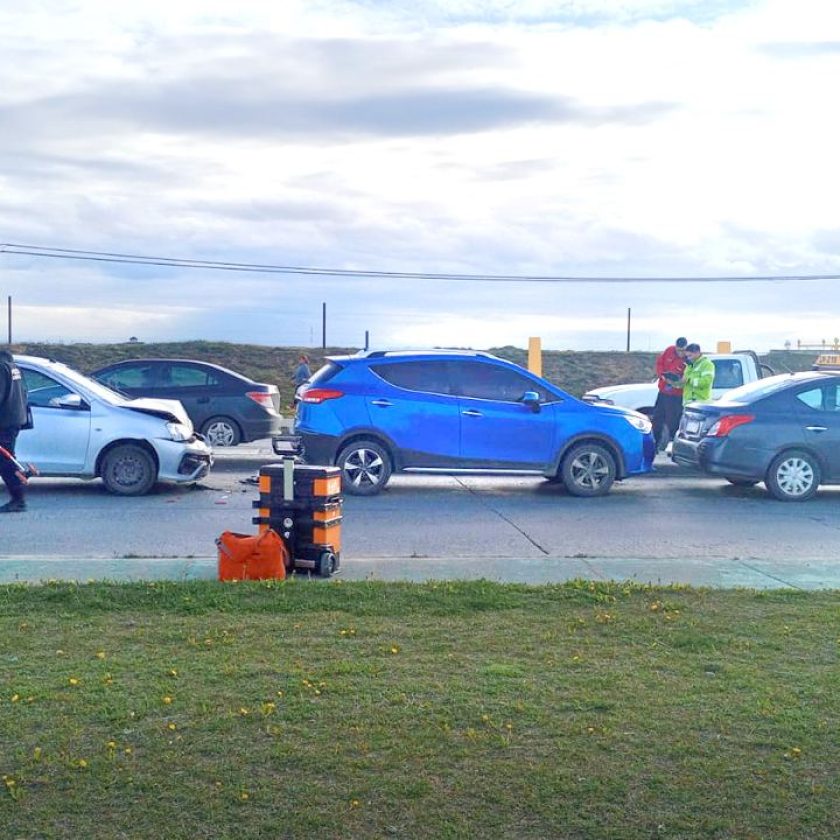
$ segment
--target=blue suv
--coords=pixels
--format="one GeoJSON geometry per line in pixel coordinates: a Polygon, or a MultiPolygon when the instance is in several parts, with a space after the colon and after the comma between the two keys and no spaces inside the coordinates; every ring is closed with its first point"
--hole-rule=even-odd
{"type": "Polygon", "coordinates": [[[615,480],[651,471],[655,448],[649,419],[636,412],[615,406],[582,402],[519,366],[486,353],[467,351],[376,351],[330,358],[299,391],[294,431],[307,463],[340,466],[345,493],[371,496],[384,488],[393,472],[414,469],[517,471],[538,473],[563,484],[575,496],[599,496],[607,493],[615,480]]]}

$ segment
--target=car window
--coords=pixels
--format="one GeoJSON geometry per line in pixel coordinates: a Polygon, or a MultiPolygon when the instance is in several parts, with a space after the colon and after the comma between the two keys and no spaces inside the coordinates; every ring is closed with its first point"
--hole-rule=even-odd
{"type": "Polygon", "coordinates": [[[126,366],[105,373],[100,378],[107,386],[121,390],[128,389],[151,389],[154,385],[154,367],[150,365],[126,366]]]}
{"type": "Polygon", "coordinates": [[[810,408],[821,411],[835,412],[840,411],[840,390],[836,384],[832,384],[810,389],[797,395],[797,399],[810,408]]]}
{"type": "Polygon", "coordinates": [[[317,370],[310,378],[307,385],[312,386],[325,384],[343,369],[333,362],[327,361],[324,365],[317,370]]]}
{"type": "Polygon", "coordinates": [[[744,384],[743,375],[743,368],[740,360],[734,359],[715,359],[713,362],[715,369],[715,376],[713,384],[713,388],[720,389],[731,389],[739,387],[744,384]]]}
{"type": "Polygon", "coordinates": [[[766,378],[749,383],[731,391],[724,396],[725,403],[748,404],[764,398],[791,386],[793,380],[789,374],[780,374],[775,376],[766,378]]]}
{"type": "Polygon", "coordinates": [[[445,362],[435,361],[399,361],[371,365],[371,370],[377,375],[391,384],[406,390],[442,394],[451,394],[449,371],[445,362]]]}
{"type": "Polygon", "coordinates": [[[161,387],[186,388],[195,388],[219,385],[219,379],[213,371],[190,365],[172,365],[163,369],[161,375],[161,387]]]}
{"type": "Polygon", "coordinates": [[[508,402],[519,402],[527,391],[534,391],[538,393],[541,402],[555,401],[557,398],[528,377],[506,367],[478,361],[476,362],[452,362],[455,373],[454,381],[457,394],[472,398],[508,402]]]}
{"type": "Polygon", "coordinates": [[[53,379],[37,371],[23,368],[22,373],[28,392],[28,399],[30,406],[45,407],[54,407],[50,401],[72,393],[67,387],[53,379]]]}

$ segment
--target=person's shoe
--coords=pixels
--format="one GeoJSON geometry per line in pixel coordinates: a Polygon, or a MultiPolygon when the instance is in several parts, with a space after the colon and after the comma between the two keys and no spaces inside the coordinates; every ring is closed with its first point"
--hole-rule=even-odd
{"type": "Polygon", "coordinates": [[[25,499],[13,499],[0,507],[0,513],[7,513],[22,512],[26,511],[27,507],[25,499]]]}

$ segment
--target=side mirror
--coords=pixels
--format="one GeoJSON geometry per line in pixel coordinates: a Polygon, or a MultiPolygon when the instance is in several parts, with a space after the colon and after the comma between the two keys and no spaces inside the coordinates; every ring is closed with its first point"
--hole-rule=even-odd
{"type": "Polygon", "coordinates": [[[540,412],[541,408],[539,394],[534,391],[526,391],[520,400],[535,413],[540,412]]]}
{"type": "Polygon", "coordinates": [[[57,397],[50,400],[50,405],[64,409],[77,410],[82,410],[86,408],[81,396],[78,394],[70,393],[61,397],[57,397]]]}

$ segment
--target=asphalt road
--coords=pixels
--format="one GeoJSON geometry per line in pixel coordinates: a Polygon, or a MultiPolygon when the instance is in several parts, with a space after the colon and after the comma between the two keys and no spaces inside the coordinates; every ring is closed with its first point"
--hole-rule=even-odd
{"type": "MultiPolygon", "coordinates": [[[[815,500],[805,503],[780,503],[769,498],[763,487],[737,489],[720,480],[699,477],[665,461],[654,474],[617,484],[607,498],[577,499],[541,478],[425,475],[396,476],[387,490],[375,498],[345,498],[342,555],[346,565],[355,561],[379,568],[389,559],[409,559],[445,570],[448,561],[467,561],[497,568],[527,562],[566,559],[585,575],[597,558],[606,569],[611,559],[634,558],[653,562],[659,560],[830,561],[836,558],[840,524],[840,488],[824,488],[815,500]]],[[[27,514],[3,516],[0,522],[0,558],[48,558],[213,557],[215,537],[225,530],[253,533],[251,501],[257,498],[256,487],[243,482],[271,457],[253,449],[221,456],[212,474],[194,489],[163,487],[145,498],[123,498],[109,495],[99,482],[39,479],[31,482],[27,514]]]]}

